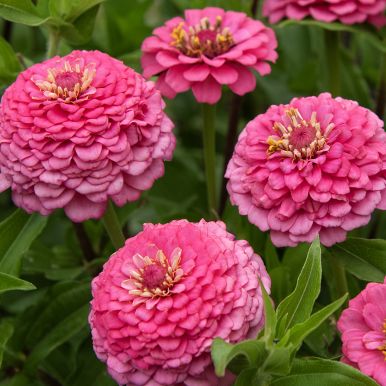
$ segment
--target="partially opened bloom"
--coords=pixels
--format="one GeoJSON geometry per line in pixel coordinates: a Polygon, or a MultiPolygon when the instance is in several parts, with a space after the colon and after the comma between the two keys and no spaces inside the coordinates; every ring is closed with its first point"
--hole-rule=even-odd
{"type": "Polygon", "coordinates": [[[257,81],[251,70],[255,70],[262,76],[270,73],[270,66],[268,62],[274,62],[278,56],[276,52],[277,42],[273,30],[264,26],[260,21],[253,20],[243,13],[208,7],[209,8],[185,10],[185,18],[176,17],[166,22],[165,26],[160,27],[152,31],[154,35],[145,39],[142,45],[142,64],[145,78],[158,75],[157,86],[166,97],[173,98],[178,93],[192,89],[194,95],[198,102],[214,104],[221,98],[221,85],[227,85],[235,94],[242,95],[253,90],[257,81]]]}
{"type": "Polygon", "coordinates": [[[307,17],[311,17],[316,20],[328,23],[338,21],[344,24],[352,24],[369,22],[379,27],[385,24],[386,19],[384,15],[386,7],[386,0],[265,0],[263,8],[263,15],[269,18],[270,23],[275,23],[284,18],[299,20],[303,19],[307,17]]]}
{"type": "Polygon", "coordinates": [[[296,98],[287,105],[271,106],[266,113],[259,115],[247,125],[241,133],[232,158],[228,165],[226,176],[229,180],[227,187],[232,203],[238,206],[240,214],[248,216],[250,222],[256,225],[263,231],[271,230],[272,241],[277,246],[293,246],[300,242],[311,242],[319,233],[321,242],[327,246],[344,240],[348,231],[367,224],[375,208],[386,209],[386,191],[385,187],[386,165],[386,144],[382,121],[372,112],[360,106],[356,102],[339,98],[334,99],[327,92],[316,97],[296,98]]]}
{"type": "Polygon", "coordinates": [[[349,302],[348,308],[343,311],[338,323],[338,328],[342,335],[342,340],[343,344],[342,349],[344,355],[342,361],[358,369],[365,374],[373,378],[382,386],[386,386],[386,278],[384,283],[369,283],[363,291],[349,302]]]}
{"type": "Polygon", "coordinates": [[[107,363],[109,373],[121,385],[228,385],[230,380],[216,378],[211,361],[210,350],[213,339],[218,336],[229,342],[237,342],[248,337],[255,337],[263,324],[263,304],[258,277],[269,291],[270,281],[261,258],[255,254],[246,241],[237,241],[225,228],[225,224],[221,222],[208,222],[190,223],[184,219],[163,225],[146,224],[142,232],[126,241],[125,246],[112,255],[104,267],[103,272],[92,281],[93,298],[89,320],[91,325],[94,349],[99,359],[107,363]]]}
{"type": "Polygon", "coordinates": [[[164,174],[163,161],[171,158],[176,139],[172,133],[173,124],[163,111],[164,104],[159,93],[152,82],[147,82],[142,76],[112,57],[97,51],[76,51],[62,58],[56,57],[32,66],[20,74],[17,79],[4,93],[0,109],[0,191],[11,186],[14,203],[29,212],[36,211],[46,215],[61,207],[74,222],[102,216],[108,199],[113,200],[118,206],[137,199],[142,191],[150,188],[155,180],[164,174]]]}

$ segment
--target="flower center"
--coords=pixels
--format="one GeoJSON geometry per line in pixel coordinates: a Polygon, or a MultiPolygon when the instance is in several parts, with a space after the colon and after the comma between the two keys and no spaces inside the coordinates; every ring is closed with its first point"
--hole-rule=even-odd
{"type": "Polygon", "coordinates": [[[163,297],[168,296],[174,284],[181,280],[184,274],[184,273],[180,266],[181,260],[181,248],[175,248],[170,257],[170,262],[162,250],[158,250],[154,258],[137,254],[133,257],[133,261],[137,268],[136,270],[131,271],[131,278],[122,282],[122,287],[129,289],[130,294],[139,296],[144,298],[163,297]]]}
{"type": "Polygon", "coordinates": [[[72,64],[66,60],[63,65],[58,67],[48,69],[46,78],[42,79],[37,77],[32,78],[32,80],[40,89],[47,98],[56,100],[59,99],[67,103],[87,99],[87,95],[83,94],[83,98],[80,98],[81,94],[90,88],[91,83],[95,75],[95,66],[91,64],[84,66],[82,61],[74,61],[72,64]]]}
{"type": "Polygon", "coordinates": [[[73,91],[76,85],[81,83],[81,77],[80,73],[74,72],[65,72],[57,74],[55,78],[57,86],[62,88],[63,90],[66,89],[69,91],[73,91]]]}
{"type": "Polygon", "coordinates": [[[187,56],[196,57],[202,55],[212,58],[223,53],[228,51],[234,44],[233,38],[228,28],[222,28],[222,20],[221,16],[217,16],[215,24],[211,24],[207,17],[203,18],[198,25],[189,27],[189,29],[185,28],[185,23],[181,22],[178,26],[174,28],[171,34],[172,40],[170,44],[178,49],[187,56]]]}
{"type": "Polygon", "coordinates": [[[145,266],[143,269],[143,273],[142,276],[143,280],[143,284],[146,288],[150,289],[154,289],[158,287],[162,286],[163,281],[165,280],[165,276],[167,272],[166,268],[159,264],[159,263],[156,263],[145,266]]]}
{"type": "Polygon", "coordinates": [[[268,137],[267,142],[269,146],[267,153],[270,155],[278,151],[284,156],[292,158],[295,160],[304,159],[309,159],[313,158],[317,155],[326,150],[326,142],[329,134],[334,127],[334,123],[330,123],[322,133],[320,125],[316,118],[316,112],[313,112],[309,121],[304,120],[297,108],[291,108],[285,111],[285,112],[290,122],[286,128],[281,122],[275,122],[274,129],[280,134],[268,137]]]}
{"type": "Polygon", "coordinates": [[[383,324],[383,329],[382,331],[385,335],[385,339],[384,344],[378,347],[378,350],[382,351],[382,352],[384,356],[385,362],[386,360],[386,319],[383,324]]]}

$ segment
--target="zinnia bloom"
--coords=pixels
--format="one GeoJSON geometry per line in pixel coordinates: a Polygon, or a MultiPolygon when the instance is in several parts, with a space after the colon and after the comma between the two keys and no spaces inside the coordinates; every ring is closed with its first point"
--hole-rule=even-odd
{"type": "Polygon", "coordinates": [[[251,70],[255,70],[262,76],[270,73],[270,65],[266,62],[273,62],[278,58],[275,50],[277,43],[273,30],[264,26],[260,21],[253,20],[243,13],[223,10],[219,8],[209,7],[202,9],[185,10],[185,18],[176,17],[168,21],[165,25],[154,30],[154,35],[145,39],[142,45],[142,65],[144,70],[143,74],[147,78],[155,75],[159,75],[157,86],[166,97],[173,98],[178,93],[192,89],[194,95],[198,102],[213,104],[221,98],[221,85],[227,85],[235,94],[242,95],[255,89],[256,80],[251,70]]]}
{"type": "Polygon", "coordinates": [[[250,222],[256,225],[263,231],[270,229],[273,243],[277,246],[294,246],[300,242],[312,242],[319,232],[321,242],[327,246],[345,240],[347,231],[368,224],[372,212],[376,207],[386,209],[386,191],[385,187],[386,165],[386,144],[382,121],[372,112],[360,106],[356,102],[339,98],[334,99],[326,92],[317,97],[295,98],[287,105],[271,106],[266,113],[259,115],[249,123],[241,133],[232,158],[228,165],[226,176],[229,180],[227,187],[232,203],[238,206],[240,214],[248,216],[250,222]]]}
{"type": "Polygon", "coordinates": [[[386,386],[386,278],[384,283],[369,283],[363,291],[349,302],[349,307],[342,314],[338,322],[338,328],[342,335],[342,340],[343,344],[342,349],[344,355],[342,361],[357,368],[365,374],[373,378],[382,386],[386,386]]]}
{"type": "Polygon", "coordinates": [[[225,228],[225,224],[221,222],[208,222],[190,223],[184,219],[163,225],[146,224],[142,232],[126,241],[125,246],[112,255],[104,267],[103,272],[92,281],[93,298],[89,320],[91,324],[94,348],[99,359],[107,363],[109,373],[121,385],[227,385],[229,379],[219,379],[215,376],[210,353],[213,338],[220,337],[229,342],[237,342],[248,337],[255,337],[264,324],[263,303],[258,278],[262,280],[265,288],[270,289],[270,281],[261,258],[255,254],[246,241],[237,241],[225,228]]]}
{"type": "Polygon", "coordinates": [[[385,0],[265,0],[263,8],[263,15],[269,18],[270,23],[275,23],[284,18],[300,20],[310,16],[316,20],[329,23],[335,21],[339,21],[344,24],[352,24],[368,22],[380,27],[385,24],[385,18],[384,13],[386,8],[386,4],[385,0]]]}
{"type": "Polygon", "coordinates": [[[57,208],[64,208],[68,217],[77,222],[103,216],[108,198],[120,205],[137,199],[142,191],[150,188],[155,180],[164,174],[163,161],[171,158],[176,139],[172,133],[173,124],[163,111],[164,104],[153,84],[116,59],[97,51],[76,51],[62,58],[56,57],[32,66],[20,74],[17,79],[5,92],[1,101],[0,116],[0,191],[11,187],[14,203],[28,212],[36,211],[46,216],[57,208]]]}

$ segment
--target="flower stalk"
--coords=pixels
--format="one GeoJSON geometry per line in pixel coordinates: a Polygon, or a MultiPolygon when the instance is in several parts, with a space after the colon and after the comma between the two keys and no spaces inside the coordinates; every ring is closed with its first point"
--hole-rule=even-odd
{"type": "Polygon", "coordinates": [[[106,211],[102,220],[105,228],[108,234],[115,249],[121,248],[125,244],[125,240],[119,220],[113,205],[110,200],[107,205],[106,211]]]}
{"type": "Polygon", "coordinates": [[[49,32],[48,37],[47,52],[46,57],[47,55],[47,59],[51,58],[58,54],[60,39],[60,35],[58,31],[54,29],[50,29],[49,32]]]}
{"type": "Polygon", "coordinates": [[[328,76],[328,88],[332,95],[335,97],[339,96],[341,92],[340,69],[340,36],[339,32],[335,31],[325,30],[325,44],[327,56],[328,76]]]}
{"type": "Polygon", "coordinates": [[[216,184],[215,161],[216,156],[215,135],[215,106],[203,103],[202,105],[203,121],[203,139],[204,153],[205,171],[207,191],[208,209],[210,218],[217,217],[217,197],[216,184]]]}
{"type": "Polygon", "coordinates": [[[385,114],[386,100],[386,53],[384,53],[381,59],[381,66],[379,83],[377,92],[376,111],[377,115],[382,119],[383,119],[385,114]]]}

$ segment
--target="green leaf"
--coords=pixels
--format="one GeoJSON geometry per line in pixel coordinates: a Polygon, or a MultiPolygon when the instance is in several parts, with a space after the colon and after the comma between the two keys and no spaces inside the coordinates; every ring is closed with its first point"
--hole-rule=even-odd
{"type": "Polygon", "coordinates": [[[7,84],[13,81],[21,70],[21,67],[15,53],[10,45],[6,42],[7,41],[0,36],[0,84],[7,84]]]}
{"type": "Polygon", "coordinates": [[[264,325],[264,340],[267,344],[268,347],[272,345],[275,337],[276,331],[276,326],[277,320],[275,311],[271,300],[261,280],[259,278],[260,288],[261,288],[264,305],[265,322],[264,325]]]}
{"type": "Polygon", "coordinates": [[[285,377],[280,378],[274,381],[269,385],[273,386],[355,386],[377,386],[378,384],[373,380],[352,367],[337,361],[322,359],[295,359],[292,366],[290,375],[285,377]]]}
{"type": "Polygon", "coordinates": [[[0,0],[0,17],[13,22],[27,25],[32,26],[37,26],[41,25],[47,21],[48,17],[41,16],[38,12],[38,8],[34,6],[31,0],[0,0]]]}
{"type": "Polygon", "coordinates": [[[280,376],[286,375],[290,372],[291,364],[291,359],[292,347],[275,347],[269,354],[263,365],[263,372],[274,375],[282,375],[280,376]]]}
{"type": "Polygon", "coordinates": [[[8,378],[0,383],[0,386],[36,386],[34,385],[31,384],[31,379],[30,379],[23,374],[18,373],[13,377],[12,378],[8,378]]]}
{"type": "Polygon", "coordinates": [[[256,368],[249,368],[242,370],[242,371],[238,376],[233,386],[251,386],[256,384],[257,378],[257,377],[261,378],[258,375],[258,369],[256,368]]]}
{"type": "Polygon", "coordinates": [[[116,382],[113,381],[112,378],[107,375],[105,364],[100,361],[96,358],[95,354],[89,341],[87,341],[80,350],[77,357],[77,364],[76,371],[67,378],[63,385],[64,386],[85,386],[89,385],[96,386],[116,386],[116,382]]]}
{"type": "Polygon", "coordinates": [[[68,340],[84,327],[88,324],[89,305],[87,304],[82,307],[68,316],[51,330],[35,347],[32,351],[25,364],[25,370],[29,373],[34,373],[41,362],[56,348],[68,340]]]}
{"type": "Polygon", "coordinates": [[[91,37],[94,28],[96,16],[99,9],[99,4],[81,14],[81,15],[71,23],[67,23],[63,25],[60,29],[62,37],[70,43],[75,44],[83,44],[87,42],[91,37]]]}
{"type": "Polygon", "coordinates": [[[0,369],[2,363],[3,355],[5,348],[5,346],[10,337],[12,336],[14,329],[13,325],[8,321],[4,321],[0,323],[0,369]]]}
{"type": "Polygon", "coordinates": [[[358,278],[362,280],[373,282],[383,282],[386,272],[386,241],[381,239],[375,239],[349,238],[342,243],[336,244],[329,248],[328,251],[333,257],[339,259],[344,266],[346,270],[358,278]]]}
{"type": "Polygon", "coordinates": [[[321,251],[319,239],[316,239],[311,245],[305,262],[298,278],[296,286],[293,292],[278,305],[277,310],[277,316],[279,325],[278,336],[279,338],[283,336],[287,330],[287,329],[296,324],[305,321],[310,316],[315,302],[320,292],[321,282],[321,251]],[[283,318],[288,315],[285,322],[283,318]]]}
{"type": "Polygon", "coordinates": [[[266,356],[265,344],[261,341],[251,340],[247,340],[234,345],[228,343],[219,338],[213,340],[212,349],[212,358],[215,368],[216,374],[221,377],[225,375],[225,370],[228,364],[235,358],[240,355],[245,357],[250,365],[259,366],[266,356]]]}
{"type": "Polygon", "coordinates": [[[31,244],[44,228],[48,219],[37,214],[29,215],[19,209],[2,222],[0,224],[0,272],[7,273],[13,275],[18,276],[23,255],[29,248],[31,244]]]}
{"type": "Polygon", "coordinates": [[[97,6],[107,0],[68,0],[71,4],[71,10],[68,16],[70,20],[74,20],[78,18],[89,11],[93,8],[99,8],[95,6],[97,6]]]}
{"type": "Polygon", "coordinates": [[[12,290],[32,290],[37,288],[31,283],[10,275],[0,272],[0,293],[3,293],[12,290]]]}
{"type": "Polygon", "coordinates": [[[348,295],[347,294],[323,308],[315,313],[308,319],[302,323],[297,324],[288,330],[286,334],[278,344],[279,346],[283,346],[292,345],[296,351],[300,347],[304,339],[312,332],[316,329],[331,315],[337,310],[338,310],[345,301],[348,295]]]}
{"type": "Polygon", "coordinates": [[[66,283],[67,285],[60,284],[54,287],[58,293],[52,291],[48,293],[45,302],[48,301],[48,305],[43,304],[44,307],[38,316],[33,322],[30,328],[27,336],[25,340],[27,347],[32,348],[38,344],[44,337],[49,329],[58,324],[70,314],[89,302],[91,296],[90,291],[90,283],[66,283]]]}
{"type": "Polygon", "coordinates": [[[367,39],[367,41],[380,51],[386,53],[386,46],[377,32],[372,26],[350,25],[342,23],[337,22],[333,23],[326,23],[318,21],[311,19],[300,20],[302,21],[294,20],[286,20],[282,22],[277,25],[278,28],[282,28],[291,25],[303,25],[317,27],[333,31],[345,31],[357,34],[360,34],[367,39]]]}

